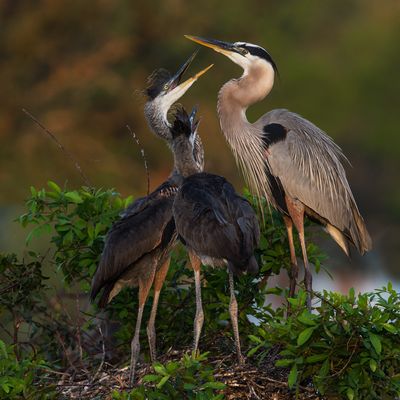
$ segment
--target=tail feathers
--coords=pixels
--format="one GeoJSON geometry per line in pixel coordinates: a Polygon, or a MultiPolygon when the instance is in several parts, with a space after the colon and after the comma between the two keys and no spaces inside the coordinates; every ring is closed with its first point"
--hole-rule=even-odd
{"type": "Polygon", "coordinates": [[[114,282],[106,284],[102,287],[100,287],[92,285],[92,289],[90,294],[90,298],[91,302],[94,302],[99,292],[102,290],[102,292],[99,300],[97,304],[98,304],[99,308],[105,308],[106,306],[112,298],[111,293],[113,290],[114,286],[114,282]]]}
{"type": "Polygon", "coordinates": [[[367,230],[365,223],[363,219],[359,213],[358,210],[353,210],[353,214],[356,226],[356,234],[357,238],[356,245],[361,255],[362,255],[366,252],[371,250],[372,246],[372,241],[370,236],[367,230]]]}
{"type": "Polygon", "coordinates": [[[348,257],[350,257],[350,253],[347,239],[341,231],[334,226],[330,224],[325,225],[325,229],[327,232],[333,239],[342,249],[348,257]]]}
{"type": "Polygon", "coordinates": [[[234,275],[239,276],[243,273],[245,272],[247,273],[254,274],[258,273],[259,269],[259,267],[256,259],[253,254],[247,261],[246,263],[242,264],[233,263],[229,261],[228,262],[228,267],[229,269],[234,275]]]}

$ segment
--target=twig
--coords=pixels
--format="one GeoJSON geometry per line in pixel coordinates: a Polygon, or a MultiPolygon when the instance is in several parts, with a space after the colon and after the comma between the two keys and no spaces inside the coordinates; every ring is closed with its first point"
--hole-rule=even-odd
{"type": "Polygon", "coordinates": [[[78,344],[79,352],[79,357],[81,365],[82,367],[83,365],[83,353],[81,339],[81,327],[79,314],[80,312],[80,306],[78,293],[76,293],[76,310],[77,314],[76,319],[76,335],[78,344]]]}
{"type": "Polygon", "coordinates": [[[99,330],[102,340],[102,359],[100,364],[95,374],[92,379],[92,382],[94,382],[97,378],[104,365],[106,352],[105,351],[105,342],[101,326],[99,326],[99,330]]]}
{"type": "Polygon", "coordinates": [[[147,161],[144,150],[141,146],[140,142],[136,135],[132,130],[129,125],[126,125],[126,126],[130,133],[132,137],[135,141],[138,146],[139,146],[141,155],[143,159],[147,177],[147,195],[149,195],[150,191],[150,176],[147,161]]]}
{"type": "Polygon", "coordinates": [[[68,352],[65,346],[65,344],[58,330],[56,330],[55,333],[58,340],[64,352],[66,360],[67,360],[69,364],[75,372],[78,371],[78,370],[74,364],[73,363],[68,354],[68,352]]]}
{"type": "Polygon", "coordinates": [[[86,176],[82,170],[80,165],[73,155],[64,147],[52,132],[48,129],[35,117],[28,111],[24,108],[22,108],[22,111],[34,122],[56,143],[60,150],[62,150],[67,157],[73,162],[76,168],[80,174],[83,180],[87,186],[92,187],[92,185],[90,181],[87,176],[86,176]]]}

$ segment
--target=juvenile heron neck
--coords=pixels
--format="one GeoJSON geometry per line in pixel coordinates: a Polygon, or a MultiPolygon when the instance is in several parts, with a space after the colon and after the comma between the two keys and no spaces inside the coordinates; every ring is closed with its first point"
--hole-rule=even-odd
{"type": "Polygon", "coordinates": [[[154,99],[154,100],[146,102],[144,109],[144,113],[149,126],[153,133],[158,136],[169,141],[172,139],[170,131],[170,125],[163,107],[161,105],[159,99],[154,99]]]}

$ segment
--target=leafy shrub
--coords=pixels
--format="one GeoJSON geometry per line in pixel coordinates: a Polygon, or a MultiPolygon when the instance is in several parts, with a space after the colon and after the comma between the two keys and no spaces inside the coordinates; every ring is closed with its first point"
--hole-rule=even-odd
{"type": "Polygon", "coordinates": [[[282,346],[281,359],[276,362],[277,366],[290,368],[288,383],[290,387],[295,387],[303,381],[311,380],[320,393],[328,395],[339,394],[348,399],[392,399],[400,395],[400,297],[389,282],[388,286],[370,293],[355,295],[352,288],[347,296],[336,293],[324,291],[320,305],[316,308],[317,314],[310,313],[305,308],[305,292],[300,292],[297,298],[289,299],[293,312],[287,319],[277,314],[267,324],[258,329],[258,334],[250,338],[256,345],[250,352],[262,358],[271,346],[282,346]]]}
{"type": "Polygon", "coordinates": [[[29,225],[36,225],[26,238],[28,244],[33,238],[46,233],[51,235],[51,243],[55,244],[54,261],[56,265],[63,273],[66,283],[81,282],[83,290],[88,290],[88,283],[96,268],[99,256],[103,247],[104,237],[113,221],[117,218],[120,211],[132,201],[131,197],[123,199],[112,189],[106,190],[83,187],[78,190],[62,190],[56,183],[48,181],[49,190],[31,188],[31,197],[26,201],[27,212],[19,217],[19,222],[25,227],[29,225]]]}
{"type": "Polygon", "coordinates": [[[16,359],[14,352],[11,346],[8,346],[0,339],[0,399],[6,399],[8,400],[26,398],[39,399],[46,394],[46,398],[50,399],[52,394],[54,396],[54,387],[47,384],[41,388],[39,396],[38,387],[33,387],[33,383],[39,369],[46,366],[43,360],[35,360],[30,357],[26,357],[20,361],[16,359]]]}
{"type": "Polygon", "coordinates": [[[119,393],[115,391],[113,394],[113,399],[152,400],[173,400],[177,399],[198,400],[220,400],[224,398],[220,392],[225,388],[225,384],[215,381],[213,374],[213,368],[206,363],[208,353],[198,355],[194,354],[188,355],[186,353],[180,361],[169,361],[164,365],[156,362],[153,366],[155,373],[144,376],[143,381],[145,383],[136,388],[129,393],[119,393]]]}

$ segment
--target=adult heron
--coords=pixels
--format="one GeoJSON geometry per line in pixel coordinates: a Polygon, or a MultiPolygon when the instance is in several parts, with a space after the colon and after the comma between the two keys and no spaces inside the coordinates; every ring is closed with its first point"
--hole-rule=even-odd
{"type": "Polygon", "coordinates": [[[312,123],[299,115],[284,109],[276,109],[268,112],[252,124],[247,120],[246,111],[249,106],[264,99],[272,89],[277,67],[270,54],[263,48],[254,44],[243,42],[232,43],[192,36],[185,36],[190,40],[212,49],[226,56],[244,70],[242,77],[226,82],[219,91],[217,108],[222,130],[242,171],[251,191],[258,196],[262,196],[283,214],[288,236],[291,260],[289,297],[294,295],[298,269],[293,240],[293,224],[297,229],[302,251],[305,270],[305,285],[307,293],[307,308],[311,308],[312,277],[309,268],[304,233],[304,215],[322,225],[344,252],[349,255],[348,243],[352,243],[361,254],[371,249],[371,240],[350,188],[341,160],[345,160],[342,151],[327,134],[312,123]]]}

